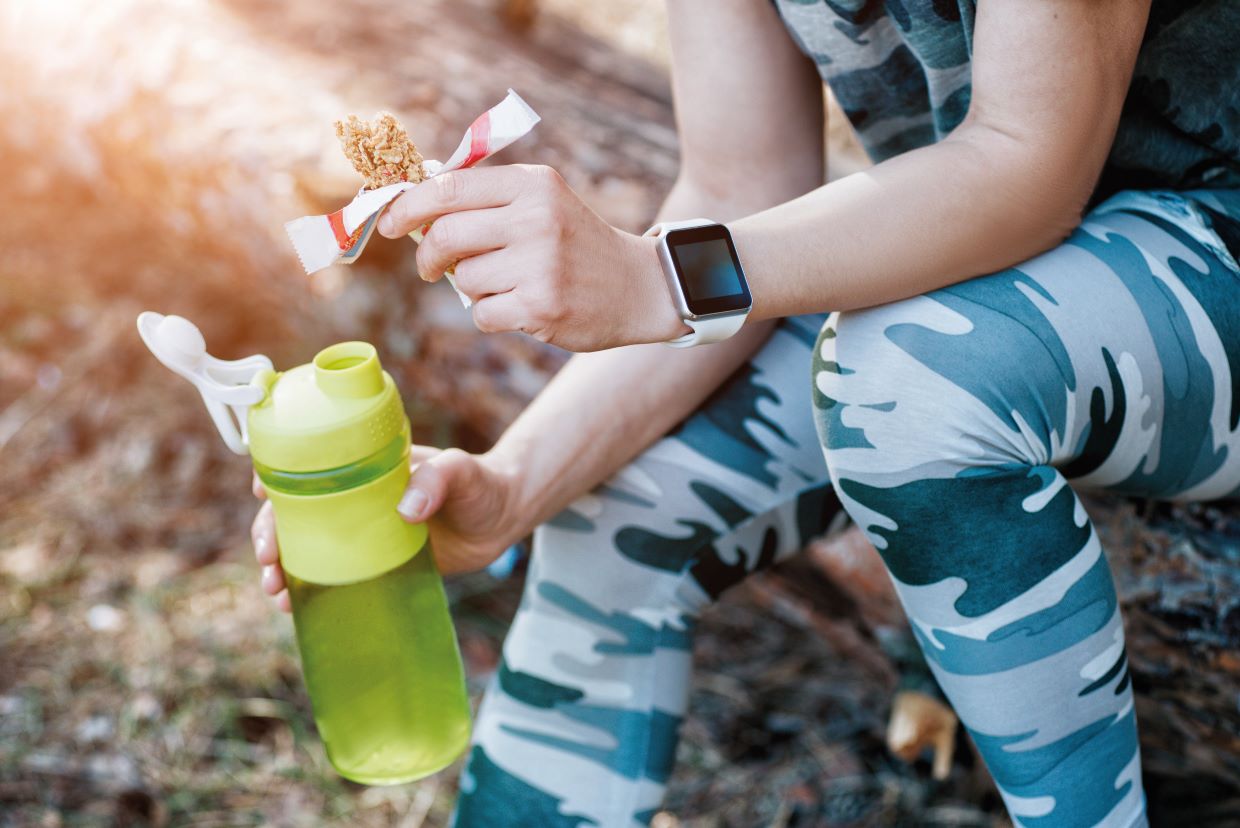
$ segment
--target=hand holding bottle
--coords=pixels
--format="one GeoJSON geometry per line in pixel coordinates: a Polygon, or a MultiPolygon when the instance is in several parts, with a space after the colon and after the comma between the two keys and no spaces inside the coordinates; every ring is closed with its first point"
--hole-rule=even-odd
{"type": "MultiPolygon", "coordinates": [[[[412,446],[411,451],[412,477],[398,508],[403,519],[412,523],[428,521],[433,551],[439,570],[445,574],[477,570],[491,563],[509,546],[525,534],[522,524],[513,513],[515,475],[496,456],[470,454],[459,449],[442,450],[424,446],[412,446]]],[[[261,581],[264,591],[273,597],[279,609],[288,613],[290,607],[276,541],[274,517],[271,504],[265,501],[253,523],[251,532],[257,561],[263,566],[261,581]]],[[[254,495],[265,500],[266,495],[256,475],[253,486],[254,495]]]]}

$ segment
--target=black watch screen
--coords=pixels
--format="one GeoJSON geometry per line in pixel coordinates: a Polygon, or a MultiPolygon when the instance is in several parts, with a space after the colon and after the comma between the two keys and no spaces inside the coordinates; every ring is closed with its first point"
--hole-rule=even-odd
{"type": "Polygon", "coordinates": [[[735,247],[727,228],[720,224],[705,227],[673,230],[666,234],[666,243],[690,312],[696,315],[714,314],[745,310],[750,307],[751,297],[735,247]]]}

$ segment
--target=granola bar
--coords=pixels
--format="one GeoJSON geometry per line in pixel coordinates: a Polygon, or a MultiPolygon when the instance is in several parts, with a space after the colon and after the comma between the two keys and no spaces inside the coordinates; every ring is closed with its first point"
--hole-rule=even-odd
{"type": "Polygon", "coordinates": [[[346,156],[365,181],[365,189],[374,189],[401,182],[418,183],[426,178],[424,159],[408,136],[404,128],[390,112],[379,112],[373,121],[365,121],[352,114],[347,120],[335,122],[336,133],[346,156]]]}

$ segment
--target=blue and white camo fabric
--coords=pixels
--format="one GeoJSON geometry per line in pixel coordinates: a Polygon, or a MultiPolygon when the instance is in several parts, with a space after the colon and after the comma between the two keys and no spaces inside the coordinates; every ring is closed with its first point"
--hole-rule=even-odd
{"type": "Polygon", "coordinates": [[[840,502],[879,549],[933,673],[983,755],[1016,825],[1031,828],[1145,826],[1137,732],[1120,612],[1106,557],[1075,491],[1095,489],[1161,498],[1202,499],[1240,496],[1240,193],[1123,193],[1098,206],[1063,245],[1011,269],[872,310],[784,320],[764,348],[689,419],[609,481],[537,531],[524,598],[504,647],[502,664],[481,708],[457,814],[457,828],[647,825],[661,802],[687,700],[694,623],[701,611],[729,585],[793,552],[837,520],[840,502]]]}
{"type": "MultiPolygon", "coordinates": [[[[1076,491],[1089,489],[1190,500],[1240,496],[1240,62],[1240,3],[1154,0],[1128,99],[1090,214],[1065,243],[1014,268],[863,312],[785,319],[763,348],[689,418],[613,478],[537,531],[524,597],[480,713],[455,820],[456,828],[623,828],[648,824],[660,805],[687,704],[693,630],[699,614],[720,592],[851,516],[880,551],[930,668],[986,761],[1014,823],[1021,828],[1125,828],[1148,825],[1121,614],[1106,557],[1076,491]]],[[[813,59],[875,161],[936,142],[960,123],[969,107],[975,0],[773,0],[798,46],[813,59]]]]}

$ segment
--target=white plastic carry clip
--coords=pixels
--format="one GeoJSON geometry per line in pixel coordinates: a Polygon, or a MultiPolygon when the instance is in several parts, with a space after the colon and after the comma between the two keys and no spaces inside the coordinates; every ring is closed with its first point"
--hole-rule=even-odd
{"type": "Polygon", "coordinates": [[[232,361],[218,360],[207,353],[204,337],[193,323],[182,317],[147,311],[140,314],[137,320],[137,327],[142,340],[158,360],[168,368],[191,382],[199,391],[216,426],[229,449],[235,453],[244,455],[249,453],[246,415],[249,407],[262,401],[266,393],[263,388],[248,384],[262,370],[274,370],[270,359],[262,355],[255,355],[232,361]]]}

